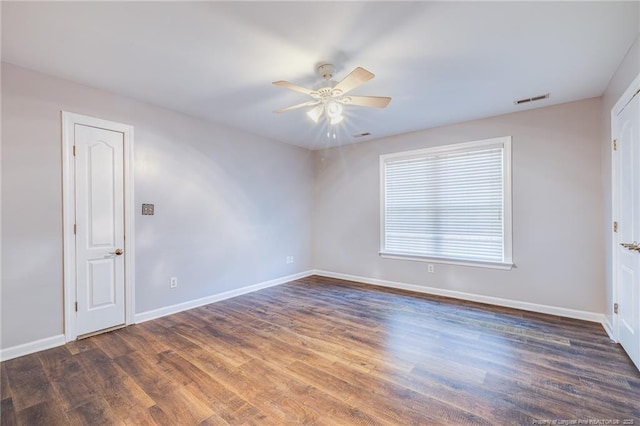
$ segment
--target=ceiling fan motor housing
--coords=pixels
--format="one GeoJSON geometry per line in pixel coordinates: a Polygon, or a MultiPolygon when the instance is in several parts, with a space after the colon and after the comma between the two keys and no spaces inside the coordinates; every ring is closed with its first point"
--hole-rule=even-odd
{"type": "Polygon", "coordinates": [[[330,64],[322,64],[318,66],[317,70],[319,75],[323,78],[327,80],[329,80],[333,77],[335,70],[335,69],[334,65],[330,64]]]}

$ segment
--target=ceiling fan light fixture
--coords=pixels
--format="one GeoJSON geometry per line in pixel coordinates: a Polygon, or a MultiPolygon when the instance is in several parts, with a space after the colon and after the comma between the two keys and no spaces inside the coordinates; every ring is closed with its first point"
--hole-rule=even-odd
{"type": "Polygon", "coordinates": [[[330,64],[322,64],[316,69],[325,82],[319,85],[313,90],[285,81],[277,81],[272,84],[312,96],[314,100],[273,111],[279,113],[307,106],[315,106],[305,113],[315,123],[319,122],[321,118],[325,118],[330,125],[336,125],[344,120],[343,111],[343,105],[353,105],[382,108],[386,107],[391,98],[387,97],[367,96],[345,96],[347,93],[373,78],[374,74],[359,66],[339,82],[332,81],[334,67],[330,64]]]}

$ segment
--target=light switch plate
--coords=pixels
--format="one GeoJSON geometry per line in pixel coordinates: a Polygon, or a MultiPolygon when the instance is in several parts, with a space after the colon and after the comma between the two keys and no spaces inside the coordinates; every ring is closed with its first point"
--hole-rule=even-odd
{"type": "Polygon", "coordinates": [[[154,204],[142,204],[142,215],[154,215],[154,204]]]}

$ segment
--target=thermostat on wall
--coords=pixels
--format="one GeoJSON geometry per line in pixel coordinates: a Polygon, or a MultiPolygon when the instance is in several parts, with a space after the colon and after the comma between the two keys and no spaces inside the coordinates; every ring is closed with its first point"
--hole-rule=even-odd
{"type": "Polygon", "coordinates": [[[142,215],[154,215],[154,204],[142,204],[142,215]]]}

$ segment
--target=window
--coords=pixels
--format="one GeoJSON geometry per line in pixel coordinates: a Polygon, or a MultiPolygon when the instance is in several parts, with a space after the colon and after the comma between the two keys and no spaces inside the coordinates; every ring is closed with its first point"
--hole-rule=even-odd
{"type": "Polygon", "coordinates": [[[385,155],[380,156],[381,179],[381,255],[387,257],[406,258],[449,263],[510,269],[512,265],[511,246],[511,136],[385,155]]]}

